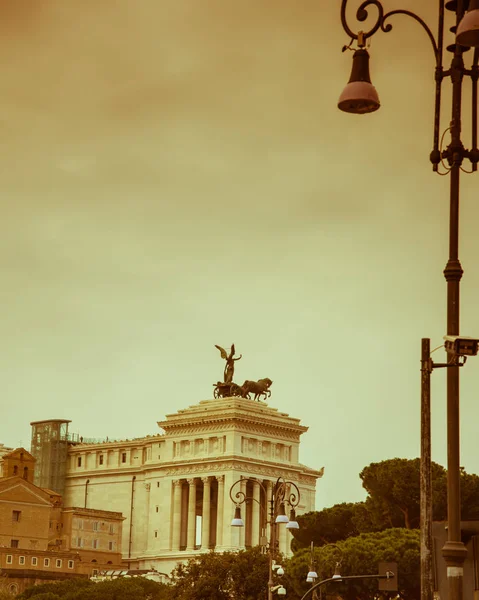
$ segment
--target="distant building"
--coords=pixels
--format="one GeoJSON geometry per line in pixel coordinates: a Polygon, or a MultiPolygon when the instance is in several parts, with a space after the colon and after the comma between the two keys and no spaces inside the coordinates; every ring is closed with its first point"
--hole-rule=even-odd
{"type": "MultiPolygon", "coordinates": [[[[57,489],[65,489],[65,505],[113,510],[125,516],[122,544],[124,561],[129,569],[153,569],[169,574],[178,562],[211,549],[219,551],[235,550],[260,544],[261,528],[273,484],[279,476],[295,483],[301,492],[298,514],[314,510],[316,481],[324,473],[305,466],[299,462],[300,436],[308,430],[300,421],[260,401],[231,397],[205,401],[167,416],[166,420],[158,423],[163,432],[137,439],[91,443],[82,437],[71,441],[65,428],[62,435],[68,449],[65,465],[37,465],[36,473],[65,472],[64,481],[57,480],[57,489]],[[251,478],[255,480],[242,484],[242,492],[259,500],[242,506],[245,528],[231,528],[234,505],[229,494],[230,486],[241,478],[251,478]]],[[[32,452],[40,463],[49,460],[49,450],[42,452],[40,447],[48,448],[51,432],[67,421],[43,421],[32,423],[32,452]]],[[[279,540],[280,550],[290,556],[290,534],[282,527],[279,540]]]]}
{"type": "Polygon", "coordinates": [[[0,443],[0,477],[6,476],[3,473],[3,455],[8,454],[15,449],[8,447],[7,447],[2,443],[0,443]]]}
{"type": "Polygon", "coordinates": [[[0,477],[19,476],[28,481],[33,483],[34,475],[34,470],[35,460],[33,456],[23,448],[19,448],[15,449],[8,449],[8,451],[4,453],[0,452],[0,477]]]}
{"type": "Polygon", "coordinates": [[[61,495],[64,493],[64,488],[69,437],[68,430],[69,420],[54,419],[54,420],[32,422],[31,452],[36,460],[35,473],[35,483],[40,487],[44,487],[55,491],[61,495]]]}
{"type": "Polygon", "coordinates": [[[116,512],[78,508],[63,508],[62,497],[57,492],[37,486],[32,482],[35,462],[33,456],[22,447],[5,453],[2,457],[2,472],[7,475],[0,479],[0,566],[3,576],[1,583],[10,592],[17,593],[29,586],[37,583],[75,577],[88,577],[106,569],[121,569],[121,544],[123,516],[116,512]]]}

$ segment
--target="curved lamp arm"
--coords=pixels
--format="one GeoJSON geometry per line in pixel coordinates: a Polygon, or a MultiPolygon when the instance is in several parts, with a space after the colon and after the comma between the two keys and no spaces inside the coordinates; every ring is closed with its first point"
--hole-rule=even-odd
{"type": "Polygon", "coordinates": [[[229,491],[229,495],[231,500],[234,504],[239,505],[244,503],[249,500],[253,500],[258,502],[255,498],[249,497],[240,489],[236,491],[233,498],[233,492],[235,488],[245,482],[249,482],[258,483],[266,496],[266,490],[264,486],[261,481],[251,478],[244,478],[238,480],[234,482],[229,491]]]}
{"type": "Polygon", "coordinates": [[[298,506],[300,498],[300,492],[296,484],[291,481],[287,481],[281,477],[279,477],[274,485],[273,490],[273,504],[275,510],[281,502],[287,503],[291,508],[295,508],[298,506]],[[286,494],[288,485],[293,487],[295,491],[291,491],[287,496],[286,494]]]}
{"type": "Polygon", "coordinates": [[[341,9],[341,22],[346,33],[350,36],[352,40],[358,40],[361,35],[361,43],[363,44],[365,40],[371,37],[380,29],[384,32],[390,32],[393,26],[385,21],[394,15],[402,14],[410,17],[416,21],[423,27],[431,42],[436,60],[436,64],[440,64],[441,59],[440,54],[440,49],[431,30],[424,20],[413,12],[402,9],[394,10],[384,13],[384,8],[379,0],[364,0],[359,7],[356,13],[356,17],[357,21],[362,22],[366,21],[369,15],[368,10],[369,6],[374,6],[377,10],[377,20],[369,30],[365,32],[354,33],[347,23],[346,8],[349,0],[342,0],[341,9]]]}

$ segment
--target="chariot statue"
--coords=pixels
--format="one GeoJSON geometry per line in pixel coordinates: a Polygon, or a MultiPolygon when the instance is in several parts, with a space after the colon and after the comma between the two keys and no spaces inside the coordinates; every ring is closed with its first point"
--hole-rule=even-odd
{"type": "Polygon", "coordinates": [[[259,400],[262,395],[265,399],[271,396],[271,390],[269,389],[273,382],[268,378],[264,378],[257,381],[246,380],[241,386],[233,382],[234,372],[234,368],[235,362],[241,359],[241,355],[235,359],[235,347],[233,343],[230,349],[229,355],[225,349],[218,345],[214,345],[220,352],[222,359],[226,361],[224,371],[224,382],[218,381],[214,386],[214,398],[227,397],[240,397],[250,399],[252,393],[255,400],[259,400]]]}

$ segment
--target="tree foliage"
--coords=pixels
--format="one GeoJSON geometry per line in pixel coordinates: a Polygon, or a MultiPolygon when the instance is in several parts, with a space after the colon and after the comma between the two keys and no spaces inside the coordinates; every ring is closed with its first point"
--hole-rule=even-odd
{"type": "MultiPolygon", "coordinates": [[[[419,531],[399,528],[394,528],[379,532],[365,533],[340,541],[333,545],[327,545],[314,549],[315,568],[318,575],[318,582],[331,577],[335,571],[336,563],[340,562],[340,575],[365,575],[378,573],[378,562],[397,562],[399,576],[398,580],[400,595],[405,600],[416,600],[420,594],[420,552],[419,531]]],[[[290,600],[298,600],[311,586],[305,580],[310,567],[310,551],[302,548],[286,563],[284,583],[290,600]]],[[[378,580],[372,579],[355,582],[330,583],[324,591],[328,593],[336,592],[345,600],[369,600],[377,594],[378,580]]]]}
{"type": "MultiPolygon", "coordinates": [[[[420,459],[409,460],[396,458],[368,465],[360,474],[364,487],[368,493],[366,507],[373,518],[379,518],[379,522],[386,519],[390,526],[412,528],[419,528],[420,508],[420,459]]],[[[463,520],[476,520],[479,516],[479,505],[477,501],[479,494],[479,476],[469,474],[461,468],[461,511],[463,520]]],[[[440,465],[433,462],[431,466],[432,472],[432,487],[433,519],[438,520],[445,520],[447,516],[447,471],[440,465]]]]}
{"type": "Polygon", "coordinates": [[[237,600],[262,600],[267,592],[268,570],[268,557],[261,553],[260,547],[256,547],[246,551],[218,553],[212,552],[192,558],[185,564],[178,564],[172,574],[172,600],[229,600],[233,597],[237,600]]]}
{"type": "Polygon", "coordinates": [[[19,600],[26,600],[30,599],[37,600],[170,600],[170,587],[141,577],[133,577],[131,578],[122,578],[95,583],[87,579],[73,579],[60,582],[37,585],[27,589],[16,598],[19,600]]]}
{"type": "Polygon", "coordinates": [[[297,517],[300,528],[292,531],[294,538],[292,545],[293,551],[309,546],[311,542],[318,546],[339,541],[373,529],[369,514],[364,503],[341,503],[322,510],[306,513],[297,517]]]}
{"type": "MultiPolygon", "coordinates": [[[[294,540],[292,546],[293,550],[306,547],[313,541],[316,546],[332,543],[364,533],[384,530],[390,528],[418,528],[420,513],[420,459],[411,460],[396,458],[370,464],[361,471],[360,477],[368,495],[364,502],[338,504],[320,511],[307,513],[298,517],[299,530],[293,530],[294,540]]],[[[461,473],[461,503],[463,520],[479,520],[479,476],[467,474],[462,468],[461,473]]],[[[447,520],[447,472],[440,464],[432,463],[432,484],[433,518],[439,520],[447,520]]]]}
{"type": "MultiPolygon", "coordinates": [[[[363,469],[360,474],[363,485],[369,495],[366,501],[366,506],[379,530],[384,522],[390,527],[398,527],[415,528],[419,527],[420,501],[420,459],[411,460],[396,458],[371,464],[363,469]]],[[[432,463],[433,503],[434,519],[439,520],[444,519],[447,505],[446,496],[446,472],[444,468],[436,463],[432,463]]]]}

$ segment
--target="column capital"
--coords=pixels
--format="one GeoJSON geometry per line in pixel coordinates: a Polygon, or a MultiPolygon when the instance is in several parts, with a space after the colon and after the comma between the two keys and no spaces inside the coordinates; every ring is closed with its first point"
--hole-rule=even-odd
{"type": "Polygon", "coordinates": [[[204,484],[210,484],[211,482],[211,481],[210,477],[206,476],[207,477],[202,477],[201,480],[203,483],[204,484]]]}
{"type": "Polygon", "coordinates": [[[225,478],[224,474],[222,475],[217,475],[215,476],[217,480],[219,483],[222,482],[224,483],[225,478]]]}
{"type": "Polygon", "coordinates": [[[196,479],[194,478],[191,478],[187,479],[187,481],[190,487],[192,487],[196,485],[196,479]]]}
{"type": "Polygon", "coordinates": [[[179,479],[175,479],[171,481],[173,482],[172,483],[174,487],[181,486],[182,481],[179,479]]]}

